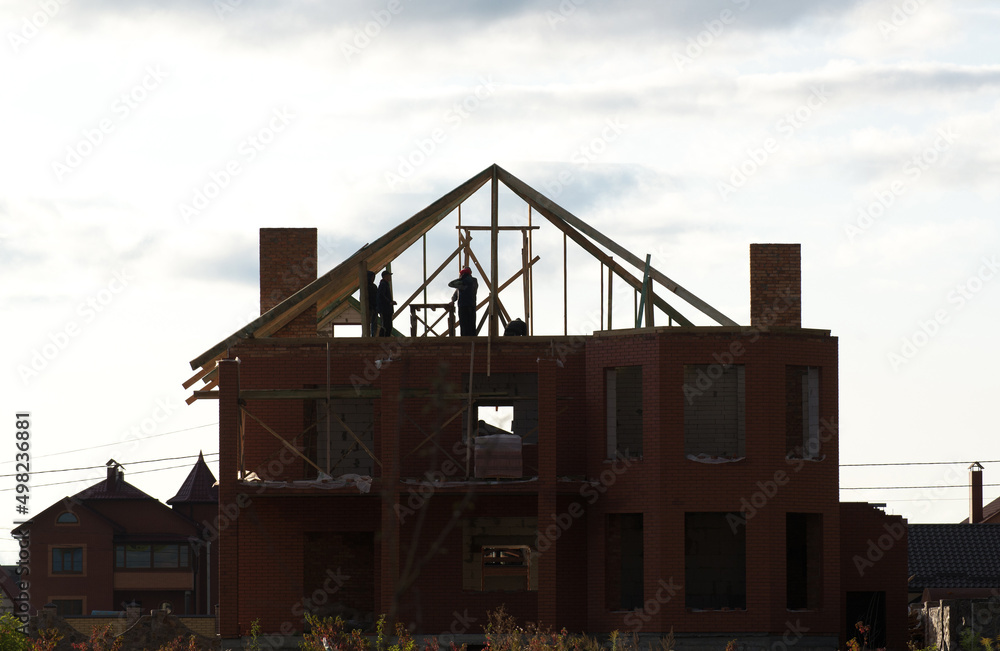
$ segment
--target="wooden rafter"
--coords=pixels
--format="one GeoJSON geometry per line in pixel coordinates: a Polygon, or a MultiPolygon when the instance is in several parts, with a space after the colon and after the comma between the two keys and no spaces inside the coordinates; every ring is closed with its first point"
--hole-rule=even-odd
{"type": "MultiPolygon", "coordinates": [[[[519,179],[497,165],[498,178],[512,191],[541,212],[554,223],[557,218],[604,247],[630,264],[637,269],[644,269],[644,263],[640,258],[584,222],[562,207],[551,201],[519,179]]],[[[734,326],[738,324],[651,266],[649,275],[657,282],[721,325],[734,326]]]]}
{"type": "Polygon", "coordinates": [[[493,171],[491,167],[484,170],[422,210],[372,243],[360,249],[342,263],[281,302],[276,306],[191,361],[191,368],[196,369],[220,354],[232,345],[249,336],[259,338],[271,335],[314,304],[320,312],[329,304],[348,296],[358,289],[357,269],[360,262],[365,259],[372,270],[383,267],[491,179],[493,171]]]}

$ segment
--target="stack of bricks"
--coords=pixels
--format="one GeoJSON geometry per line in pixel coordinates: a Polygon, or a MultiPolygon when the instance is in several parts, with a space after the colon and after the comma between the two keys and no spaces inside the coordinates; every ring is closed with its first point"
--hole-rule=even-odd
{"type": "MultiPolygon", "coordinates": [[[[260,309],[262,315],[316,279],[317,275],[317,228],[260,228],[260,309]]],[[[317,337],[315,307],[310,307],[273,335],[280,337],[317,337]]]]}
{"type": "Polygon", "coordinates": [[[750,244],[751,325],[765,329],[771,326],[801,328],[801,253],[799,244],[750,244]]]}

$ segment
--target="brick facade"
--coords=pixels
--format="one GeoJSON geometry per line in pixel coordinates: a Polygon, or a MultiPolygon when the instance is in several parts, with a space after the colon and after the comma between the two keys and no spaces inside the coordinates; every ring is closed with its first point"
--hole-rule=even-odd
{"type": "MultiPolygon", "coordinates": [[[[222,637],[239,638],[257,618],[265,631],[287,635],[303,631],[302,613],[340,614],[364,626],[384,612],[423,634],[481,633],[489,612],[502,604],[520,621],[595,633],[615,630],[655,635],[744,637],[762,648],[783,639],[807,648],[836,648],[844,635],[845,586],[863,586],[846,573],[844,554],[872,532],[871,526],[843,528],[838,492],[838,342],[828,331],[799,328],[798,245],[766,245],[752,257],[765,271],[751,274],[760,317],[753,327],[680,327],[601,332],[575,337],[453,338],[386,339],[303,336],[248,339],[234,344],[219,369],[221,554],[222,637]],[[516,405],[517,421],[538,425],[522,437],[523,479],[474,482],[473,454],[464,448],[471,363],[474,406],[516,405]],[[372,450],[370,491],[313,482],[321,470],[343,476],[336,458],[357,455],[362,442],[372,450]],[[328,394],[343,413],[329,453],[319,451],[318,417],[328,394]],[[531,546],[530,570],[487,561],[490,552],[531,546]],[[480,590],[486,570],[505,577],[499,590],[480,590]],[[255,472],[265,483],[237,481],[246,472],[255,472]],[[302,454],[293,453],[274,434],[292,443],[302,454]]],[[[890,573],[876,581],[894,607],[905,594],[905,581],[890,573]]]]}

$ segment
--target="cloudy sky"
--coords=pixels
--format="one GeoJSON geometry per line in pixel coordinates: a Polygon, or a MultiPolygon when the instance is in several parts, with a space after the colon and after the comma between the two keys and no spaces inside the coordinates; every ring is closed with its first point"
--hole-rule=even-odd
{"type": "MultiPolygon", "coordinates": [[[[0,130],[0,256],[5,339],[0,392],[10,440],[3,470],[0,537],[14,518],[14,414],[31,412],[32,513],[100,478],[110,457],[124,463],[129,481],[164,501],[173,495],[193,460],[169,458],[218,452],[216,403],[183,404],[189,361],[257,314],[257,234],[263,226],[317,226],[320,273],[494,161],[600,229],[741,324],[749,322],[748,245],[752,242],[802,243],[804,326],[831,330],[840,340],[841,463],[965,462],[961,464],[843,468],[843,487],[963,485],[969,461],[984,460],[987,502],[1000,494],[1000,445],[993,414],[997,393],[993,334],[1000,315],[998,272],[1000,9],[986,2],[897,0],[845,1],[680,0],[664,2],[355,0],[333,3],[221,0],[179,3],[6,0],[0,4],[0,130]]],[[[967,515],[966,489],[844,490],[841,499],[880,502],[914,522],[955,522],[967,515]]],[[[570,332],[592,331],[600,269],[571,249],[570,332]]],[[[561,243],[539,231],[537,293],[561,301],[561,243]]],[[[504,195],[500,207],[507,223],[525,223],[524,205],[504,195]]],[[[535,332],[562,333],[561,314],[539,315],[535,332]]],[[[430,240],[432,254],[454,248],[453,227],[430,240]]],[[[464,220],[486,220],[487,203],[471,200],[464,220]]],[[[0,560],[10,561],[15,543],[0,541],[0,560]]],[[[618,324],[631,319],[623,299],[618,324]]],[[[688,308],[696,323],[712,322],[688,308]]]]}

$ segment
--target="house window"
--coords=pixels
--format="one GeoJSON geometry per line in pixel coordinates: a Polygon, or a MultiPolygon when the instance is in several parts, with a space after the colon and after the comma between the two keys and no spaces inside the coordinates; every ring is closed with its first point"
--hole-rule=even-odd
{"type": "Polygon", "coordinates": [[[53,599],[49,601],[56,606],[56,614],[61,617],[74,616],[79,616],[83,614],[83,599],[53,599]]]}
{"type": "Polygon", "coordinates": [[[822,567],[822,515],[811,513],[786,513],[786,575],[787,587],[786,592],[787,606],[788,610],[815,609],[820,608],[822,567]]]}
{"type": "Polygon", "coordinates": [[[606,378],[607,458],[612,459],[622,457],[637,458],[642,456],[642,406],[643,408],[642,366],[626,366],[606,369],[606,378]]]}
{"type": "Polygon", "coordinates": [[[469,518],[463,522],[463,589],[478,591],[521,591],[538,589],[537,564],[532,561],[534,546],[538,537],[535,517],[501,517],[497,518],[469,518]]]}
{"type": "Polygon", "coordinates": [[[116,546],[116,568],[123,569],[167,569],[186,568],[190,566],[190,548],[184,544],[128,544],[116,546]]]}
{"type": "Polygon", "coordinates": [[[643,513],[613,513],[607,515],[605,563],[606,605],[608,609],[614,611],[640,609],[644,602],[643,579],[643,513]]]}
{"type": "Polygon", "coordinates": [[[705,455],[716,458],[739,458],[745,456],[745,365],[684,365],[684,430],[685,454],[693,456],[705,455]]]}
{"type": "Polygon", "coordinates": [[[58,547],[52,549],[52,574],[83,574],[83,547],[58,547]]]}
{"type": "Polygon", "coordinates": [[[72,513],[67,511],[62,513],[58,516],[56,520],[56,524],[78,524],[79,521],[76,515],[72,513]]]}
{"type": "Polygon", "coordinates": [[[746,526],[729,526],[740,517],[738,513],[711,512],[685,513],[685,591],[686,607],[698,610],[746,609],[746,526]]]}
{"type": "Polygon", "coordinates": [[[818,458],[820,445],[819,436],[819,367],[786,366],[786,448],[788,457],[809,459],[818,458]]]}
{"type": "Polygon", "coordinates": [[[331,476],[354,474],[374,476],[374,462],[369,452],[374,450],[374,400],[363,398],[356,399],[330,399],[328,413],[326,400],[317,400],[316,405],[316,461],[318,466],[331,476]]]}

